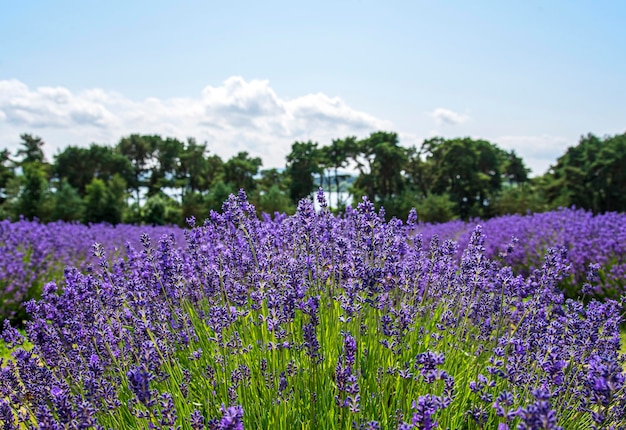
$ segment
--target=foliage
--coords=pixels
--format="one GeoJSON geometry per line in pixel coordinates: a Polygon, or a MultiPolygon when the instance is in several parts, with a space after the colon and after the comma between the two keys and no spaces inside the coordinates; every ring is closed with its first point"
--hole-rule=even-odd
{"type": "Polygon", "coordinates": [[[257,208],[259,213],[266,213],[272,215],[276,213],[285,213],[292,214],[295,210],[288,195],[276,185],[272,185],[269,189],[260,196],[259,203],[257,208]]]}
{"type": "Polygon", "coordinates": [[[398,195],[402,192],[404,185],[404,180],[401,173],[407,160],[406,150],[400,146],[397,134],[390,132],[373,132],[368,138],[358,141],[355,149],[351,156],[356,163],[359,171],[359,175],[353,186],[355,194],[367,196],[371,201],[386,200],[398,195]]]}
{"type": "Polygon", "coordinates": [[[41,137],[35,136],[26,133],[20,135],[21,140],[20,145],[23,147],[19,149],[16,154],[18,157],[22,157],[21,164],[41,164],[45,162],[43,150],[44,142],[41,137]]]}
{"type": "Polygon", "coordinates": [[[86,188],[84,218],[84,222],[89,223],[107,222],[113,224],[121,223],[126,204],[126,184],[122,177],[116,174],[107,182],[95,177],[86,188]]]}
{"type": "Polygon", "coordinates": [[[107,182],[116,174],[122,177],[128,185],[135,187],[136,178],[134,170],[129,158],[111,147],[92,144],[88,148],[69,146],[55,156],[55,162],[53,168],[54,176],[62,180],[66,180],[69,185],[76,189],[81,197],[85,196],[87,186],[95,177],[107,182]]]}
{"type": "Polygon", "coordinates": [[[626,164],[626,134],[599,138],[591,134],[582,137],[578,145],[570,148],[545,175],[531,179],[523,161],[513,150],[505,151],[494,143],[481,139],[436,137],[425,140],[420,147],[404,147],[395,132],[376,131],[363,138],[352,136],[335,139],[325,146],[312,141],[294,142],[284,170],[274,168],[262,170],[262,159],[241,151],[225,161],[208,151],[208,143],[189,138],[185,142],[171,137],[135,134],[122,138],[114,147],[92,143],[89,147],[68,146],[55,155],[53,164],[47,163],[43,154],[44,141],[38,136],[23,133],[19,149],[13,155],[6,150],[0,152],[0,218],[18,219],[22,216],[44,220],[69,219],[122,221],[138,223],[171,222],[181,225],[191,216],[202,219],[208,216],[211,210],[219,210],[224,199],[232,192],[245,188],[261,214],[265,208],[280,208],[293,213],[300,199],[309,197],[319,185],[341,199],[332,198],[333,210],[338,212],[351,202],[356,206],[365,195],[379,209],[385,207],[385,218],[406,218],[414,206],[430,220],[489,218],[505,214],[539,212],[565,207],[581,207],[597,213],[626,210],[626,177],[622,166],[626,164]],[[96,209],[95,188],[87,197],[87,187],[95,179],[102,180],[107,190],[100,205],[108,199],[113,208],[104,216],[104,208],[96,209]],[[275,206],[266,195],[271,191],[280,200],[275,206]],[[60,204],[66,197],[72,206],[65,211],[60,204]],[[149,201],[150,197],[158,195],[168,197],[149,201]],[[78,202],[72,189],[76,190],[83,203],[78,202]],[[170,215],[156,217],[154,210],[170,215]],[[284,201],[283,195],[289,196],[290,204],[284,201]],[[89,208],[87,216],[80,207],[89,208]]]}
{"type": "Polygon", "coordinates": [[[5,149],[0,152],[0,204],[5,203],[7,196],[7,186],[11,180],[15,175],[14,170],[11,165],[11,161],[9,152],[5,149]]]}
{"type": "Polygon", "coordinates": [[[493,212],[496,216],[501,215],[530,213],[547,211],[550,207],[546,199],[541,186],[529,182],[518,186],[508,186],[502,190],[495,200],[494,205],[493,212]]]}
{"type": "Polygon", "coordinates": [[[22,166],[23,171],[21,191],[17,199],[16,208],[16,212],[28,219],[32,219],[36,218],[43,219],[47,218],[49,211],[47,204],[49,200],[47,174],[42,164],[38,163],[27,163],[22,166]]]}
{"type": "Polygon", "coordinates": [[[459,216],[464,219],[483,215],[488,209],[501,187],[502,173],[502,159],[500,150],[494,145],[484,140],[475,140],[468,138],[447,140],[435,138],[426,141],[421,147],[429,162],[429,175],[432,182],[432,192],[438,194],[448,193],[451,199],[457,207],[459,216]]]}
{"type": "MultiPolygon", "coordinates": [[[[207,198],[206,206],[207,210],[207,214],[212,210],[217,211],[221,210],[223,202],[227,199],[229,195],[235,192],[231,185],[226,183],[222,181],[218,181],[212,187],[207,198]]],[[[190,215],[194,215],[191,212],[190,215]]]]}
{"type": "Polygon", "coordinates": [[[83,200],[76,189],[69,184],[67,180],[62,179],[52,197],[53,203],[53,207],[51,215],[51,220],[70,221],[79,221],[83,219],[85,207],[83,200]]]}
{"type": "Polygon", "coordinates": [[[143,221],[147,224],[152,225],[161,225],[168,224],[166,217],[168,207],[173,206],[172,199],[162,194],[156,194],[149,197],[146,202],[144,209],[143,221]]]}
{"type": "Polygon", "coordinates": [[[451,201],[450,197],[446,194],[430,194],[419,201],[415,207],[420,221],[427,223],[442,223],[447,222],[455,218],[455,203],[451,201]]]}
{"type": "Polygon", "coordinates": [[[301,142],[295,142],[292,144],[291,151],[286,158],[287,164],[286,171],[289,178],[289,194],[292,201],[297,202],[301,199],[310,195],[315,190],[314,174],[321,173],[318,146],[318,144],[311,141],[301,142]]]}
{"type": "Polygon", "coordinates": [[[224,164],[224,181],[230,185],[234,190],[245,189],[252,193],[256,188],[255,176],[257,175],[262,164],[262,160],[258,157],[250,157],[248,152],[243,151],[238,153],[224,164]]]}
{"type": "Polygon", "coordinates": [[[626,134],[599,138],[591,134],[581,138],[577,146],[570,147],[546,176],[546,193],[550,202],[556,202],[562,206],[575,206],[598,212],[626,210],[626,169],[626,134]]]}
{"type": "Polygon", "coordinates": [[[146,202],[144,220],[147,224],[156,225],[161,225],[165,224],[165,218],[167,203],[166,199],[159,195],[152,195],[146,202]]]}

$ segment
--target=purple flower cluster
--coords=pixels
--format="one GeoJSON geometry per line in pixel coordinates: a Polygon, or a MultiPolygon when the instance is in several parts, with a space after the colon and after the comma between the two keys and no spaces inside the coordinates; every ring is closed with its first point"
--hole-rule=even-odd
{"type": "Polygon", "coordinates": [[[489,258],[500,258],[520,273],[527,275],[543,265],[542,257],[549,248],[567,249],[571,280],[562,284],[566,293],[574,298],[581,294],[593,295],[599,297],[619,298],[623,294],[626,287],[626,214],[613,212],[595,215],[582,209],[565,208],[555,211],[523,215],[511,215],[494,218],[485,221],[473,220],[469,222],[453,221],[443,224],[417,224],[416,229],[421,232],[426,241],[435,234],[441,238],[457,240],[462,248],[468,243],[474,226],[480,222],[487,240],[485,242],[485,255],[489,258]],[[592,280],[586,291],[582,288],[590,276],[592,280]]]}
{"type": "Polygon", "coordinates": [[[89,265],[97,263],[91,252],[94,242],[100,243],[115,257],[128,241],[138,246],[140,234],[145,233],[157,236],[167,233],[174,233],[182,245],[184,241],[183,231],[175,227],[143,227],[127,225],[112,226],[105,224],[84,225],[76,223],[55,222],[47,224],[24,220],[17,222],[2,220],[0,224],[0,319],[9,318],[19,323],[25,316],[23,304],[31,298],[38,298],[44,283],[54,280],[60,281],[63,277],[65,268],[71,266],[87,269],[89,265]]]}
{"type": "MultiPolygon", "coordinates": [[[[136,235],[120,255],[111,256],[114,240],[94,237],[99,244],[83,266],[65,269],[63,278],[43,285],[40,300],[27,302],[26,338],[34,347],[26,352],[22,337],[9,323],[3,323],[2,338],[13,351],[10,359],[0,361],[0,423],[6,428],[182,428],[238,429],[268,426],[364,428],[472,428],[529,429],[566,428],[575,421],[591,428],[619,428],[626,420],[625,359],[619,355],[622,305],[612,300],[583,302],[567,299],[559,288],[573,263],[571,254],[552,247],[524,273],[505,264],[533,238],[514,224],[499,236],[488,236],[493,226],[477,226],[460,246],[443,235],[422,235],[415,221],[386,220],[367,200],[337,217],[324,208],[316,213],[311,201],[302,201],[295,215],[258,218],[242,191],[198,227],[192,218],[182,241],[177,230],[141,234],[139,230],[124,230],[126,238],[136,235]],[[504,251],[485,239],[506,236],[504,251]],[[519,240],[516,248],[507,247],[515,234],[519,240]],[[496,249],[508,256],[491,258],[496,249]]],[[[561,211],[552,216],[583,216],[577,211],[561,211]]]]}
{"type": "Polygon", "coordinates": [[[335,372],[335,381],[337,385],[337,389],[339,394],[335,396],[335,401],[339,407],[348,407],[350,411],[354,413],[359,412],[359,404],[360,400],[358,380],[358,376],[355,371],[355,367],[357,346],[356,340],[347,332],[344,336],[343,352],[338,361],[335,372]]]}

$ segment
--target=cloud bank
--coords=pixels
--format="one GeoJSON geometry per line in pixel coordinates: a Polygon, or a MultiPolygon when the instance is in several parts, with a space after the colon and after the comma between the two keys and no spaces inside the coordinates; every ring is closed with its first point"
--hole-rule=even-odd
{"type": "MultiPolygon", "coordinates": [[[[247,80],[235,75],[216,86],[207,86],[194,97],[132,99],[119,93],[97,89],[75,92],[63,87],[44,87],[32,88],[18,80],[0,80],[0,148],[8,148],[13,154],[19,145],[19,134],[30,133],[41,136],[46,143],[45,150],[48,159],[67,145],[116,144],[121,137],[134,133],[155,134],[182,139],[193,137],[202,142],[207,141],[210,152],[226,159],[240,151],[248,151],[251,155],[262,157],[264,168],[282,167],[294,141],[312,140],[326,146],[335,138],[353,135],[364,137],[376,130],[398,131],[403,146],[420,146],[424,139],[438,135],[450,138],[468,135],[465,123],[469,120],[469,116],[444,108],[437,108],[425,115],[422,125],[427,127],[428,117],[442,127],[424,134],[411,130],[397,130],[391,122],[353,108],[339,98],[320,93],[308,94],[290,99],[278,96],[267,80],[247,80]]],[[[486,129],[483,137],[506,149],[515,149],[535,175],[544,173],[572,142],[562,137],[549,135],[505,136],[490,135],[486,129]]]]}
{"type": "Polygon", "coordinates": [[[133,133],[159,134],[179,138],[195,137],[199,141],[207,141],[210,151],[226,159],[238,152],[245,150],[263,159],[265,168],[283,166],[292,143],[297,140],[313,140],[325,145],[335,138],[350,135],[364,136],[375,130],[393,128],[392,123],[352,108],[341,99],[321,93],[309,94],[291,99],[279,97],[266,80],[246,80],[238,76],[227,78],[221,85],[205,87],[198,96],[166,99],[153,98],[137,101],[118,93],[96,89],[75,93],[64,87],[47,87],[31,88],[18,80],[0,80],[0,137],[3,146],[13,151],[18,147],[20,133],[31,133],[41,136],[46,143],[48,157],[68,145],[87,145],[92,142],[114,144],[123,136],[133,133]]]}

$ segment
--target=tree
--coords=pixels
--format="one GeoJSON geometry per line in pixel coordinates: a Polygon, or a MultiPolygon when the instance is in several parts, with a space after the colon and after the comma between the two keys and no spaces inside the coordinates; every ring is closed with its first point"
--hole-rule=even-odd
{"type": "Polygon", "coordinates": [[[526,168],[522,159],[518,157],[515,151],[511,149],[511,151],[503,153],[504,160],[503,163],[503,175],[505,180],[511,185],[519,185],[529,182],[528,174],[530,173],[530,169],[526,168]]]}
{"type": "Polygon", "coordinates": [[[276,213],[291,213],[295,212],[295,207],[292,203],[287,194],[280,189],[277,185],[272,185],[269,189],[260,196],[258,207],[256,208],[258,213],[266,213],[272,215],[276,213]]]}
{"type": "Polygon", "coordinates": [[[36,163],[44,163],[44,154],[42,149],[45,144],[41,137],[35,136],[26,133],[20,135],[22,148],[18,149],[17,154],[18,157],[22,157],[21,164],[36,163]]]}
{"type": "Polygon", "coordinates": [[[62,179],[59,183],[52,197],[53,207],[50,220],[75,221],[79,221],[83,219],[84,203],[77,190],[69,184],[67,180],[62,179]]]}
{"type": "Polygon", "coordinates": [[[207,143],[199,144],[192,138],[188,138],[180,155],[180,163],[176,171],[176,175],[178,186],[181,190],[181,197],[183,201],[187,193],[194,193],[200,191],[207,191],[210,185],[210,177],[213,169],[219,168],[221,164],[221,160],[218,156],[213,157],[215,166],[212,168],[209,163],[206,156],[207,152],[207,143]]]}
{"type": "Polygon", "coordinates": [[[397,133],[380,131],[370,134],[367,138],[357,142],[356,150],[352,154],[353,159],[357,164],[359,175],[353,186],[353,194],[357,200],[364,194],[379,206],[381,201],[389,201],[402,192],[405,184],[403,174],[408,158],[406,149],[399,146],[397,133]]]}
{"type": "MultiPolygon", "coordinates": [[[[324,166],[333,171],[334,189],[336,193],[340,193],[340,180],[345,179],[347,175],[339,175],[339,169],[347,167],[348,163],[350,149],[356,147],[357,138],[354,136],[350,136],[343,139],[333,139],[331,145],[322,147],[321,150],[321,156],[324,166]]],[[[330,183],[328,188],[330,192],[330,183]]],[[[341,202],[337,201],[339,205],[341,202]]]]}
{"type": "Polygon", "coordinates": [[[54,160],[53,171],[55,176],[72,187],[76,189],[80,196],[85,196],[86,187],[92,180],[96,176],[95,171],[95,166],[87,148],[82,148],[74,146],[68,146],[61,152],[54,156],[54,160]]]}
{"type": "Polygon", "coordinates": [[[148,185],[148,197],[157,194],[164,188],[172,188],[176,186],[176,174],[180,165],[180,158],[184,148],[184,143],[176,139],[172,138],[161,139],[160,136],[155,142],[155,146],[154,157],[156,162],[152,168],[148,185]]]}
{"type": "Polygon", "coordinates": [[[548,210],[548,205],[544,195],[540,187],[529,181],[517,186],[503,189],[495,201],[494,210],[495,215],[498,216],[517,213],[522,214],[538,212],[543,212],[548,210]]]}
{"type": "Polygon", "coordinates": [[[113,224],[117,224],[121,222],[126,205],[126,182],[118,175],[114,175],[107,185],[101,178],[95,178],[87,185],[86,190],[85,201],[84,222],[91,222],[95,223],[102,222],[107,222],[113,224]]]}
{"type": "Polygon", "coordinates": [[[429,165],[426,161],[422,159],[422,152],[417,150],[417,149],[414,145],[407,150],[407,162],[405,168],[405,176],[407,183],[407,187],[413,192],[418,194],[422,198],[426,198],[429,194],[433,180],[429,177],[433,175],[429,169],[429,165]]]}
{"type": "Polygon", "coordinates": [[[118,152],[126,156],[131,162],[133,169],[133,180],[130,185],[135,191],[136,202],[140,203],[140,189],[147,183],[148,169],[147,167],[152,157],[155,150],[155,146],[156,136],[142,136],[137,134],[133,134],[128,137],[122,138],[117,146],[118,152]]]}
{"type": "Polygon", "coordinates": [[[48,184],[47,175],[44,167],[41,163],[35,162],[23,164],[23,173],[22,186],[19,195],[16,208],[18,215],[22,215],[28,219],[32,219],[36,217],[43,220],[48,217],[49,211],[46,204],[48,197],[48,184]]]}
{"type": "Polygon", "coordinates": [[[613,136],[605,139],[598,154],[597,158],[591,160],[589,171],[592,187],[597,191],[594,194],[594,207],[597,212],[614,211],[626,211],[626,196],[624,190],[626,190],[626,132],[625,134],[613,136]]]}
{"type": "Polygon", "coordinates": [[[0,205],[4,203],[8,197],[7,188],[11,180],[15,177],[15,173],[12,164],[11,166],[12,161],[8,150],[6,148],[0,152],[0,205]]]}
{"type": "Polygon", "coordinates": [[[376,179],[375,184],[375,192],[376,196],[387,199],[402,192],[404,186],[404,182],[402,174],[407,160],[407,150],[399,146],[398,137],[396,133],[382,132],[374,132],[367,139],[367,145],[374,156],[374,161],[372,164],[372,173],[376,179]]]}
{"type": "Polygon", "coordinates": [[[108,146],[99,145],[92,143],[89,148],[85,148],[73,146],[69,146],[55,156],[53,168],[54,174],[57,178],[66,180],[68,184],[75,188],[80,196],[84,198],[86,191],[86,186],[91,182],[94,177],[99,178],[107,182],[116,174],[122,177],[126,183],[134,183],[135,179],[135,171],[130,161],[127,157],[108,146]]]}
{"type": "Polygon", "coordinates": [[[501,188],[502,172],[502,161],[501,150],[486,140],[476,140],[469,138],[460,138],[448,140],[437,138],[424,141],[421,152],[426,155],[426,160],[429,165],[428,169],[429,178],[431,182],[427,188],[430,193],[443,194],[448,193],[452,201],[456,206],[459,216],[464,219],[477,216],[490,217],[491,205],[501,188]]]}
{"type": "Polygon", "coordinates": [[[243,189],[250,193],[251,193],[256,189],[256,185],[254,177],[258,174],[259,170],[262,165],[262,160],[258,157],[250,157],[248,152],[243,151],[228,160],[224,165],[224,181],[236,190],[243,189]]]}
{"type": "Polygon", "coordinates": [[[310,141],[304,142],[297,141],[292,144],[291,151],[287,157],[287,165],[286,172],[289,179],[289,195],[293,203],[297,204],[302,198],[307,198],[315,188],[314,178],[314,174],[321,172],[320,163],[320,153],[318,149],[318,143],[310,141]]]}
{"type": "Polygon", "coordinates": [[[260,172],[260,178],[256,181],[258,188],[262,191],[267,191],[275,185],[280,191],[288,191],[288,185],[287,181],[288,179],[285,171],[281,172],[274,168],[271,169],[265,169],[260,172]]]}
{"type": "Polygon", "coordinates": [[[155,194],[148,197],[144,206],[144,212],[143,221],[151,225],[164,225],[167,205],[167,201],[162,194],[155,194]]]}
{"type": "Polygon", "coordinates": [[[95,223],[105,221],[106,218],[107,190],[105,182],[101,179],[97,178],[93,178],[91,182],[86,187],[84,220],[85,224],[90,222],[95,223]]]}
{"type": "Polygon", "coordinates": [[[420,202],[416,205],[416,209],[420,222],[441,223],[449,221],[455,218],[455,204],[452,202],[447,194],[429,194],[429,195],[419,201],[420,202]]]}
{"type": "Polygon", "coordinates": [[[210,210],[221,211],[222,206],[224,202],[228,199],[229,195],[233,193],[237,193],[238,190],[235,190],[231,185],[224,182],[220,180],[215,183],[208,195],[205,203],[206,211],[207,215],[210,210]]]}
{"type": "Polygon", "coordinates": [[[106,208],[106,222],[113,224],[117,224],[122,222],[124,212],[127,207],[127,193],[126,195],[127,185],[124,179],[119,175],[115,173],[107,183],[106,208]]]}
{"type": "Polygon", "coordinates": [[[591,134],[580,138],[578,145],[568,148],[565,154],[558,159],[556,164],[544,177],[544,190],[551,206],[576,206],[598,212],[626,210],[626,196],[624,192],[626,185],[626,134],[611,136],[600,138],[591,134]]]}

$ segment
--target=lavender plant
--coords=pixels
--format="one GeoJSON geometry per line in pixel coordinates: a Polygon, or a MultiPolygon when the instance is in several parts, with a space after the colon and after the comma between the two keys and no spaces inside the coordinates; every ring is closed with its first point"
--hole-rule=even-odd
{"type": "Polygon", "coordinates": [[[138,238],[143,231],[157,236],[169,232],[174,233],[182,243],[184,239],[182,230],[175,227],[152,227],[123,225],[113,226],[105,224],[81,225],[83,224],[57,222],[45,224],[34,221],[22,220],[13,223],[4,219],[0,224],[0,319],[9,318],[19,324],[26,316],[23,304],[32,298],[38,298],[45,283],[52,280],[62,281],[65,267],[74,266],[83,270],[98,261],[93,258],[91,250],[93,243],[97,241],[104,244],[113,256],[124,246],[127,241],[139,244],[138,238]]]}
{"type": "Polygon", "coordinates": [[[541,266],[524,276],[486,254],[484,229],[477,225],[465,247],[434,235],[425,243],[413,213],[407,222],[389,221],[366,200],[340,218],[330,214],[320,193],[320,211],[316,213],[311,202],[302,200],[295,215],[258,219],[244,192],[232,197],[200,227],[191,219],[184,248],[171,232],[154,241],[148,234],[141,235],[141,246],[126,245],[125,256],[109,257],[101,244],[93,248],[97,264],[87,270],[65,269],[63,282],[45,284],[40,301],[29,301],[26,337],[34,346],[28,351],[21,347],[24,337],[6,322],[1,335],[13,356],[0,364],[0,422],[7,428],[94,428],[239,429],[244,428],[423,429],[554,429],[623,428],[626,417],[624,357],[619,354],[620,305],[613,300],[582,302],[566,299],[558,287],[573,267],[563,249],[548,249],[541,266]]]}
{"type": "Polygon", "coordinates": [[[589,297],[620,299],[626,287],[626,214],[610,212],[596,215],[580,209],[564,208],[556,211],[526,215],[512,215],[495,218],[482,222],[475,220],[468,222],[454,221],[443,224],[419,224],[418,229],[426,240],[435,234],[442,238],[457,240],[462,247],[469,242],[474,226],[480,222],[488,239],[485,245],[485,252],[488,257],[494,259],[502,259],[519,273],[528,275],[543,265],[543,256],[549,248],[562,248],[566,250],[571,268],[567,276],[559,284],[568,297],[576,298],[585,295],[589,297]],[[591,277],[594,282],[586,282],[591,277]]]}

